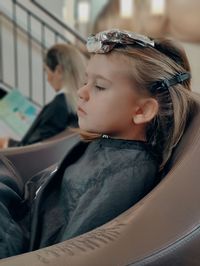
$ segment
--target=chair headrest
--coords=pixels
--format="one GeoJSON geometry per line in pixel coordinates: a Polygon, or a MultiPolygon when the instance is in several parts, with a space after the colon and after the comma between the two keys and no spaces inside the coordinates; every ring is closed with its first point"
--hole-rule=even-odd
{"type": "Polygon", "coordinates": [[[181,139],[176,147],[173,152],[171,157],[164,170],[164,175],[166,175],[178,162],[182,160],[182,159],[186,153],[190,152],[195,144],[196,140],[200,138],[200,100],[198,99],[195,103],[191,112],[189,115],[189,119],[184,133],[181,139]]]}

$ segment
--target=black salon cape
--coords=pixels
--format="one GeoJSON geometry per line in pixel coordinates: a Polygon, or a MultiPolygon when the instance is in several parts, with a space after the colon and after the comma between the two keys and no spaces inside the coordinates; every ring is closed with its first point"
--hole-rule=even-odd
{"type": "MultiPolygon", "coordinates": [[[[25,220],[24,220],[27,215],[27,210],[24,204],[23,193],[23,185],[22,181],[20,177],[9,161],[4,157],[0,154],[0,259],[14,255],[19,254],[22,252],[26,251],[29,244],[29,234],[22,224],[26,224],[25,220]]],[[[28,224],[27,227],[28,230],[28,224]]]]}
{"type": "MultiPolygon", "coordinates": [[[[8,256],[18,253],[30,251],[54,244],[87,232],[107,222],[126,210],[148,193],[155,186],[156,175],[158,166],[156,161],[149,151],[148,147],[145,143],[137,141],[130,141],[107,139],[102,138],[94,141],[89,144],[81,141],[78,143],[69,151],[57,170],[53,167],[34,177],[26,185],[26,195],[28,195],[29,219],[24,219],[23,214],[16,221],[16,230],[22,228],[21,237],[21,242],[16,243],[22,247],[16,247],[16,251],[12,249],[8,256]],[[26,251],[24,247],[27,240],[27,231],[29,231],[29,247],[26,251]],[[19,224],[19,220],[31,222],[28,226],[19,224]],[[24,240],[22,237],[24,233],[24,240]]],[[[23,205],[23,201],[21,199],[22,209],[26,209],[23,205]]],[[[9,246],[9,242],[5,243],[9,246]]]]}

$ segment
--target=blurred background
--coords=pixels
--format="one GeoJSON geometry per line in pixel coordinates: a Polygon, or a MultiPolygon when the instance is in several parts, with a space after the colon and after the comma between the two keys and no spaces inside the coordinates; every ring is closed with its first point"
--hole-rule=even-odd
{"type": "Polygon", "coordinates": [[[200,0],[116,0],[39,0],[33,0],[47,9],[53,14],[60,18],[62,18],[63,22],[78,30],[85,37],[92,32],[100,31],[109,28],[114,27],[126,29],[157,37],[169,35],[184,41],[195,42],[199,43],[200,39],[199,25],[200,26],[200,0]]]}
{"type": "Polygon", "coordinates": [[[53,92],[49,89],[44,77],[43,64],[43,57],[45,49],[57,42],[70,42],[79,47],[85,52],[85,42],[88,35],[100,31],[110,28],[118,28],[125,29],[148,35],[152,37],[158,37],[167,36],[180,41],[185,48],[192,68],[192,86],[193,90],[200,92],[200,0],[89,0],[0,0],[0,85],[8,89],[13,88],[17,88],[32,101],[40,105],[42,105],[50,100],[53,92]]]}

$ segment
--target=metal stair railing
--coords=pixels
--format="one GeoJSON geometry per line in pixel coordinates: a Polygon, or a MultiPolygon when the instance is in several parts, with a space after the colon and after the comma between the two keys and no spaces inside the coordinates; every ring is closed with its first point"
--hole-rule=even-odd
{"type": "Polygon", "coordinates": [[[39,4],[40,3],[34,0],[31,0],[31,2],[41,10],[53,20],[57,22],[57,23],[67,31],[69,32],[79,40],[80,42],[85,43],[86,41],[86,39],[82,36],[81,36],[79,32],[78,32],[72,28],[70,27],[66,24],[53,14],[46,9],[43,5],[39,4]]]}
{"type": "Polygon", "coordinates": [[[28,67],[25,74],[22,78],[28,77],[28,88],[25,93],[28,98],[33,102],[39,105],[44,105],[47,100],[46,94],[48,85],[45,76],[45,72],[43,66],[37,66],[39,67],[33,65],[33,46],[39,47],[40,55],[43,59],[46,50],[50,45],[47,34],[53,36],[53,43],[62,42],[70,43],[71,41],[63,34],[58,31],[57,28],[62,27],[66,31],[73,35],[76,39],[82,43],[85,43],[85,39],[77,32],[66,25],[57,18],[34,1],[30,1],[38,8],[48,16],[55,22],[59,25],[59,27],[55,27],[46,22],[46,21],[31,11],[17,0],[5,0],[7,1],[11,1],[12,5],[11,16],[8,15],[4,12],[0,10],[0,82],[10,89],[14,87],[20,89],[20,82],[19,67],[23,68],[24,66],[20,64],[19,45],[20,47],[19,39],[19,35],[22,34],[27,37],[27,43],[28,55],[27,59],[28,63],[28,67]],[[13,43],[13,69],[14,67],[13,75],[13,82],[11,82],[12,79],[6,79],[4,74],[5,58],[3,61],[3,54],[4,54],[2,42],[3,38],[2,29],[2,18],[12,25],[13,43]],[[40,67],[42,72],[41,89],[42,93],[41,100],[35,99],[34,93],[34,69],[39,69],[40,67]],[[34,31],[33,27],[36,21],[40,28],[40,36],[34,31]],[[24,25],[24,22],[20,22],[19,16],[20,12],[24,14],[26,18],[26,25],[24,25]]]}

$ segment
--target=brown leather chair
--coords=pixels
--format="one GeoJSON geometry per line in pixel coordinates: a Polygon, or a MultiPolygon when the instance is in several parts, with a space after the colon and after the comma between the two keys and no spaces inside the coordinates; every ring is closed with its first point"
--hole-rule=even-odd
{"type": "Polygon", "coordinates": [[[76,128],[72,128],[68,127],[66,129],[57,134],[52,137],[49,138],[42,141],[42,143],[47,142],[54,140],[60,139],[64,137],[70,136],[75,134],[75,130],[74,129],[76,128]]]}
{"type": "Polygon", "coordinates": [[[38,143],[21,147],[15,147],[2,150],[0,153],[4,155],[11,161],[18,171],[24,182],[33,175],[50,166],[57,163],[62,160],[65,155],[67,151],[71,147],[77,142],[79,138],[77,134],[70,132],[66,132],[66,133],[58,137],[51,140],[38,143]]]}
{"type": "Polygon", "coordinates": [[[66,265],[75,266],[138,266],[146,265],[151,266],[171,266],[175,265],[188,266],[195,266],[200,265],[200,254],[199,250],[200,244],[200,158],[200,103],[194,114],[190,124],[172,158],[170,170],[164,179],[147,196],[134,206],[120,216],[108,223],[88,233],[70,240],[36,251],[3,260],[0,263],[1,266],[23,266],[27,265],[32,266],[56,266],[62,266],[66,265]]]}

